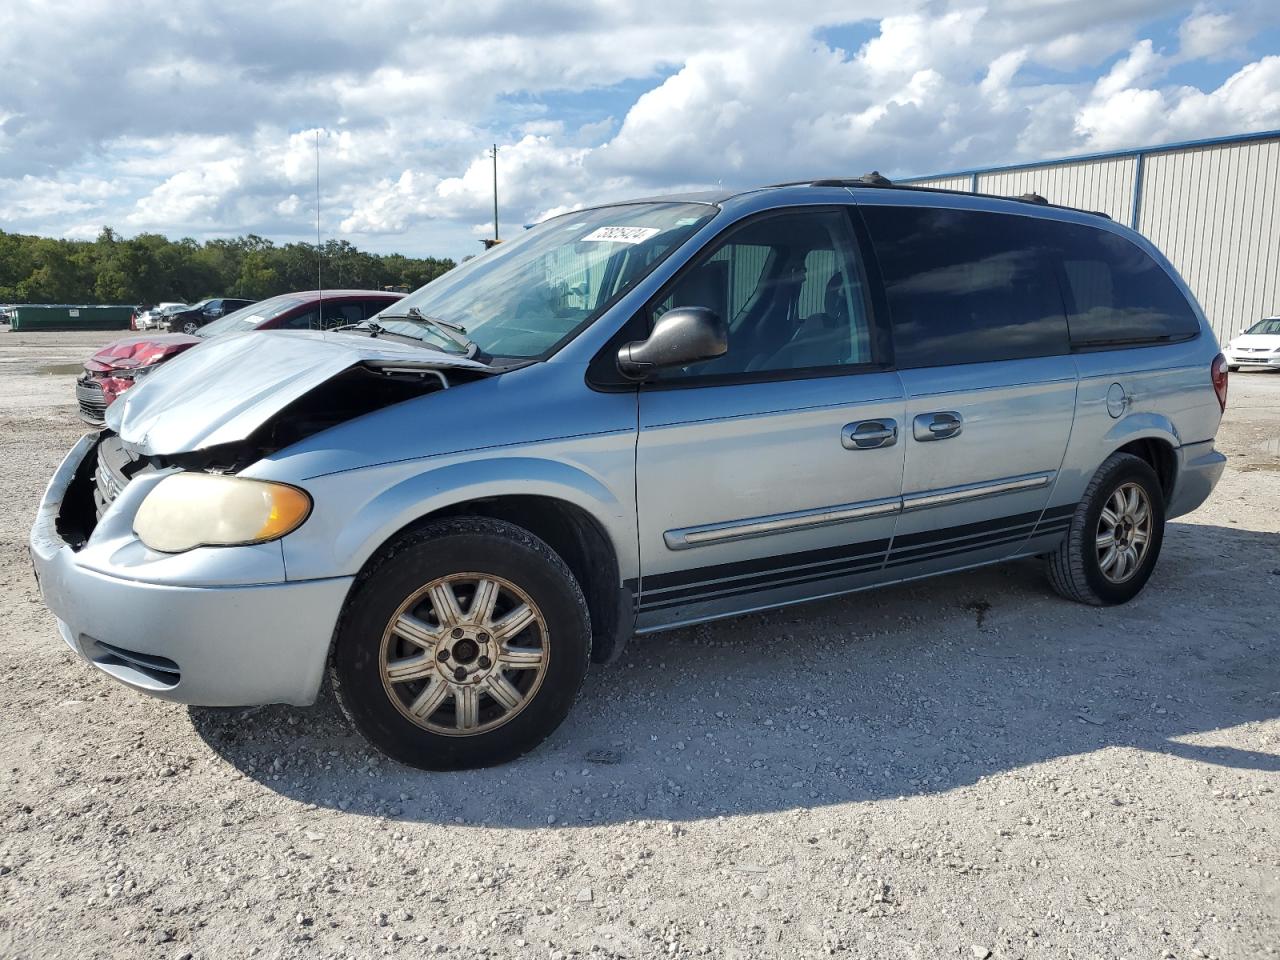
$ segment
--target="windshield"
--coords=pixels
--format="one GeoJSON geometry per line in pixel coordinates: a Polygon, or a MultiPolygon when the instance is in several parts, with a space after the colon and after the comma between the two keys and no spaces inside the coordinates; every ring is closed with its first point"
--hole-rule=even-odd
{"type": "Polygon", "coordinates": [[[234,332],[241,332],[255,329],[265,322],[275,319],[305,302],[302,298],[291,295],[281,295],[240,309],[226,315],[200,328],[195,335],[206,338],[234,332]]]}
{"type": "Polygon", "coordinates": [[[449,352],[463,353],[467,348],[425,320],[406,316],[411,310],[466,330],[465,334],[485,355],[524,359],[544,355],[591,320],[622,293],[648,274],[657,264],[719,211],[715,206],[698,203],[652,202],[604,207],[561,216],[534,227],[436,279],[370,319],[390,332],[416,337],[449,352]]]}
{"type": "Polygon", "coordinates": [[[1280,317],[1275,318],[1270,318],[1260,321],[1246,331],[1245,334],[1261,334],[1280,335],[1280,317]]]}

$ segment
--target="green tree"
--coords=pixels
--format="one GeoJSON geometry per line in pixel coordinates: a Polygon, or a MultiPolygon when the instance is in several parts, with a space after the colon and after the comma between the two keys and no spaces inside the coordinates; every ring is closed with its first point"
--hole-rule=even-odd
{"type": "Polygon", "coordinates": [[[155,303],[170,300],[192,303],[209,296],[237,296],[258,299],[282,293],[316,288],[318,264],[324,286],[378,289],[387,286],[417,287],[454,267],[454,261],[441,258],[411,258],[396,254],[383,256],[363,252],[345,240],[330,240],[321,247],[305,243],[276,244],[258,235],[198,242],[190,238],[172,240],[157,234],[142,234],[127,240],[105,225],[93,241],[57,240],[0,231],[0,302],[54,303],[59,302],[155,303]]]}

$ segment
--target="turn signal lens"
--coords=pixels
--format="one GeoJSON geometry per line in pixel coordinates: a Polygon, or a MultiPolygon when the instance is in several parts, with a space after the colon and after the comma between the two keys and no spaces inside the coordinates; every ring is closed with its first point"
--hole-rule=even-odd
{"type": "Polygon", "coordinates": [[[147,495],[134,518],[134,532],[145,545],[154,550],[169,553],[183,552],[201,546],[229,546],[267,542],[284,536],[302,524],[310,513],[312,503],[308,494],[297,487],[237,477],[185,471],[166,477],[147,495]]]}

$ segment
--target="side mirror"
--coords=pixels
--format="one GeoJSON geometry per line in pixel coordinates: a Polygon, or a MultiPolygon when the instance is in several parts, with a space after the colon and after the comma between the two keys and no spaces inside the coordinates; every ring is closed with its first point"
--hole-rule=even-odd
{"type": "Polygon", "coordinates": [[[671,309],[658,320],[648,340],[628,342],[619,348],[617,359],[619,370],[628,378],[641,380],[660,368],[686,365],[711,359],[724,355],[728,348],[728,326],[720,316],[708,308],[692,306],[671,309]]]}

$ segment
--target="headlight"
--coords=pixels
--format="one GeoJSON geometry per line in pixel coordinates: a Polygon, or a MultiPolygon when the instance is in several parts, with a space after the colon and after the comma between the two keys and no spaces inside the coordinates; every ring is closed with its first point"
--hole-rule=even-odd
{"type": "Polygon", "coordinates": [[[223,546],[259,543],[278,539],[300,526],[311,511],[311,499],[304,491],[288,485],[198,472],[183,472],[166,477],[145,497],[134,519],[134,532],[145,545],[154,550],[170,553],[182,552],[200,546],[223,546]]]}

